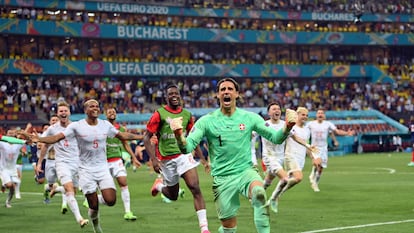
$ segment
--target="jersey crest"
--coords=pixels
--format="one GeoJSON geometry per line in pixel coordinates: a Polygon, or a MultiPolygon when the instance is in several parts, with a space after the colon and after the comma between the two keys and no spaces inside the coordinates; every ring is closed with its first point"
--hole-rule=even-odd
{"type": "Polygon", "coordinates": [[[246,128],[245,124],[242,123],[239,125],[239,129],[243,131],[243,130],[247,129],[246,128]]]}

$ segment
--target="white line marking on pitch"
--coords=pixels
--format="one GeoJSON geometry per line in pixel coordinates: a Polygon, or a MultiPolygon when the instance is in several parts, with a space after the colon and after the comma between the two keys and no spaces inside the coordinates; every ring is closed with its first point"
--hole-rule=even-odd
{"type": "MultiPolygon", "coordinates": [[[[367,171],[366,169],[362,168],[360,168],[365,170],[363,172],[357,171],[337,171],[339,170],[333,171],[326,171],[329,172],[337,174],[346,174],[344,175],[351,174],[367,174],[371,175],[380,174],[384,174],[383,172],[375,171],[367,171]]],[[[392,168],[373,168],[373,170],[383,170],[388,171],[389,174],[396,174],[397,172],[397,170],[392,168]]],[[[414,175],[414,173],[410,172],[398,172],[399,175],[414,175]]],[[[353,167],[354,169],[357,167],[353,167]]]]}
{"type": "Polygon", "coordinates": [[[409,220],[396,221],[388,222],[384,222],[368,224],[351,226],[343,227],[332,228],[316,230],[311,231],[301,232],[302,233],[311,233],[326,232],[343,230],[352,229],[369,227],[376,226],[387,225],[398,224],[403,223],[414,222],[414,219],[407,219],[409,220]]]}
{"type": "Polygon", "coordinates": [[[391,168],[376,168],[374,169],[381,170],[385,170],[389,171],[390,174],[392,174],[396,172],[396,170],[391,168]]]}
{"type": "MultiPolygon", "coordinates": [[[[32,195],[39,196],[43,196],[43,192],[21,192],[21,194],[26,195],[32,195]]],[[[81,198],[85,196],[81,194],[80,194],[76,194],[75,197],[77,198],[81,198]]],[[[60,193],[55,194],[58,196],[63,195],[60,193]]]]}

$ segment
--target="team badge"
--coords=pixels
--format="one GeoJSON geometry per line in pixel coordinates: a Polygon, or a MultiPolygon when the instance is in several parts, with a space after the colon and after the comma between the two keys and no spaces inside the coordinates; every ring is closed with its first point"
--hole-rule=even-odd
{"type": "Polygon", "coordinates": [[[239,127],[240,130],[245,130],[246,126],[245,128],[245,124],[240,124],[239,127]]]}

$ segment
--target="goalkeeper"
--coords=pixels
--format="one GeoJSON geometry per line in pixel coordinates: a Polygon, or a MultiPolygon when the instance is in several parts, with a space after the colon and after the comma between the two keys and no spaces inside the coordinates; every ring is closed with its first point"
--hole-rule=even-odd
{"type": "Polygon", "coordinates": [[[236,103],[239,96],[239,85],[233,78],[224,78],[217,83],[217,96],[220,106],[220,108],[202,117],[196,122],[186,139],[182,133],[180,122],[180,118],[172,120],[169,125],[174,131],[180,150],[184,153],[188,153],[196,148],[204,137],[207,139],[211,164],[211,173],[213,177],[213,191],[215,198],[215,203],[218,216],[221,222],[219,232],[224,233],[234,233],[237,229],[237,221],[236,217],[240,206],[239,194],[250,199],[254,209],[254,222],[258,233],[270,233],[269,209],[266,205],[266,193],[263,187],[263,180],[256,169],[253,166],[251,159],[251,143],[252,131],[256,132],[273,143],[279,144],[283,142],[289,134],[290,129],[294,126],[297,116],[296,112],[288,110],[286,114],[287,126],[277,131],[266,126],[263,118],[257,114],[237,108],[236,103]]]}

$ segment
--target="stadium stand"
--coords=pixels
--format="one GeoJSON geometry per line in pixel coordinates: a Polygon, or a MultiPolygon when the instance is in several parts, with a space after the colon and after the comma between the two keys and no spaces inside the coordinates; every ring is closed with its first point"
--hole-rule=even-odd
{"type": "MultiPolygon", "coordinates": [[[[403,126],[413,114],[414,56],[412,34],[414,27],[410,19],[412,1],[343,1],[234,1],[230,0],[214,1],[189,0],[151,1],[60,1],[51,5],[44,1],[28,1],[10,0],[1,5],[0,20],[0,108],[3,127],[28,121],[37,122],[44,120],[55,108],[57,102],[63,100],[70,102],[73,113],[82,113],[82,101],[88,98],[98,98],[102,103],[102,107],[116,106],[119,112],[125,113],[124,123],[134,128],[142,128],[146,116],[164,102],[162,90],[168,81],[178,82],[182,88],[185,107],[194,108],[197,115],[215,106],[214,85],[221,76],[232,76],[242,82],[243,107],[249,107],[260,113],[267,103],[277,100],[287,107],[305,106],[314,111],[320,107],[335,111],[350,111],[335,123],[342,127],[352,127],[360,131],[362,143],[368,144],[381,135],[406,134],[406,130],[403,126]],[[363,10],[360,23],[354,24],[356,8],[354,2],[360,3],[363,10]],[[366,112],[369,117],[356,115],[351,112],[366,112]],[[378,114],[370,115],[372,109],[378,110],[378,114]],[[364,134],[371,137],[364,141],[364,134]],[[384,120],[385,115],[392,118],[384,120]]],[[[346,141],[342,152],[350,152],[346,141]]]]}

